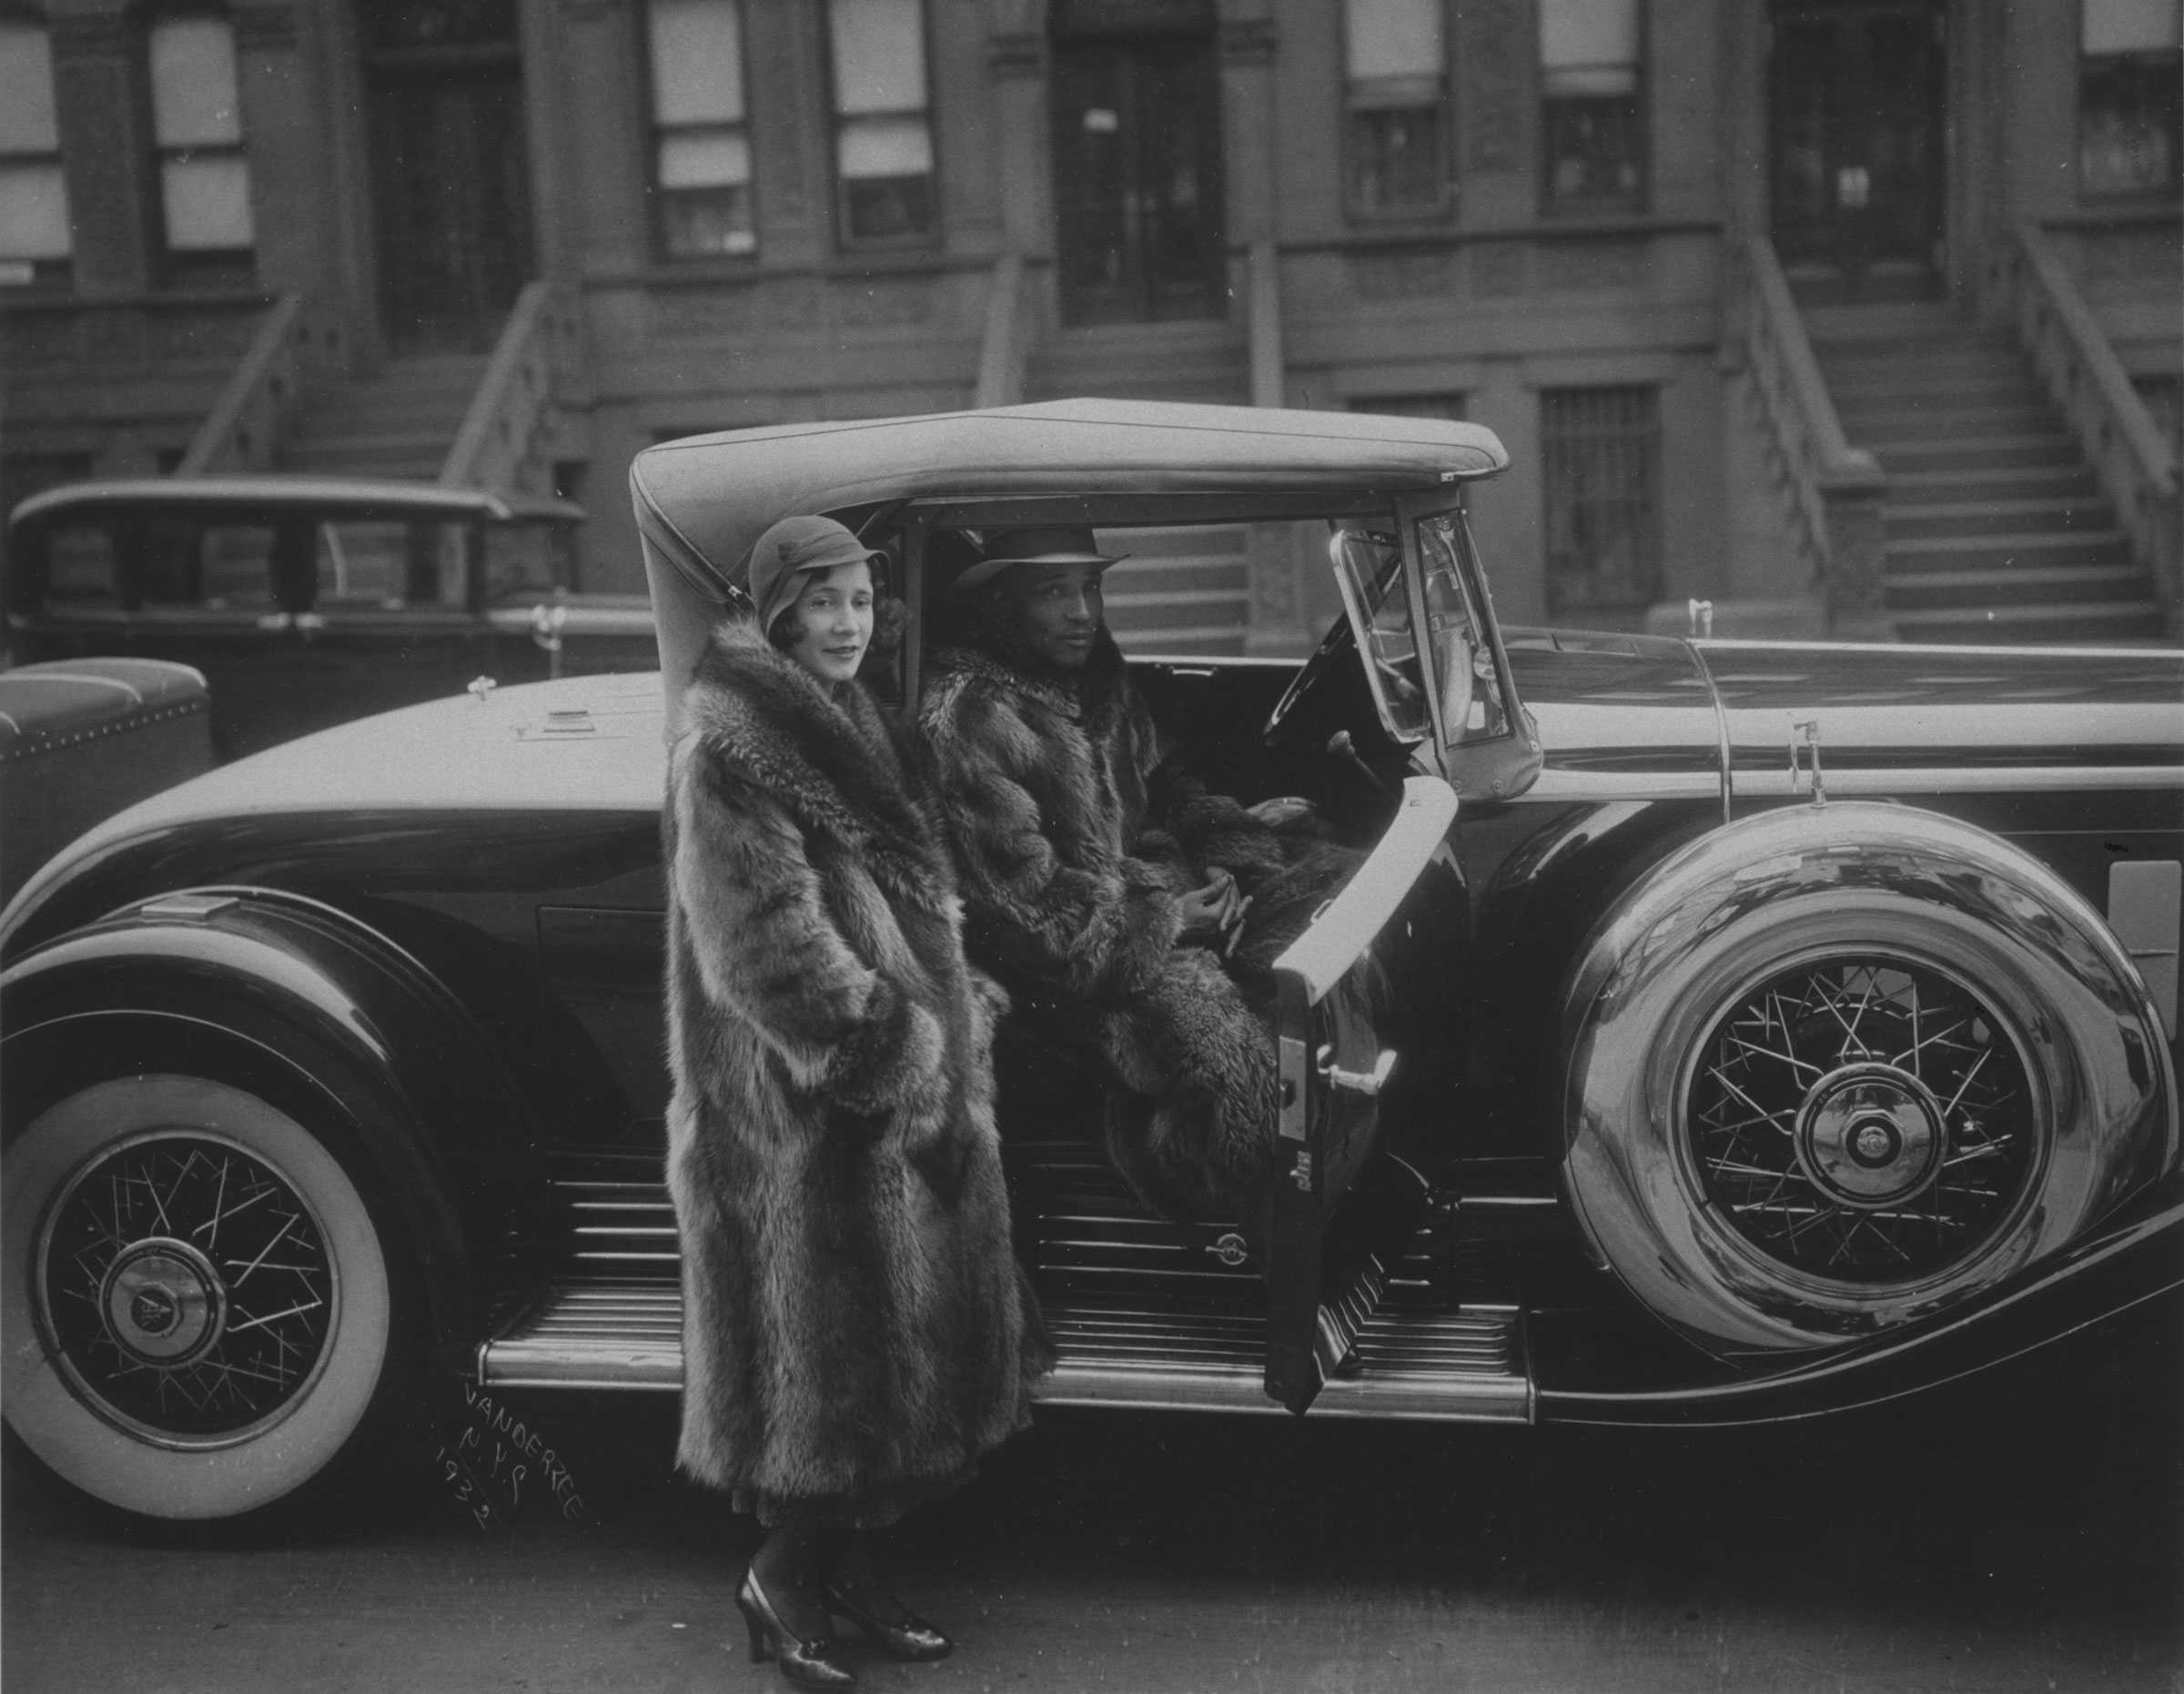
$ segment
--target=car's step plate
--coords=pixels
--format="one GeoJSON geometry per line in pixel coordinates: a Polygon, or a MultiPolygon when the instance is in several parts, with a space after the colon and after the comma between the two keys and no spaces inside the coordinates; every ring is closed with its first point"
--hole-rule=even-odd
{"type": "MultiPolygon", "coordinates": [[[[1273,1413],[1283,1409],[1262,1390],[1264,1320],[1249,1312],[1166,1309],[1142,1302],[1077,1302],[1049,1304],[1045,1314],[1058,1353],[1057,1367],[1039,1384],[1037,1397],[1052,1404],[1273,1413]]],[[[1364,1321],[1356,1336],[1355,1366],[1326,1382],[1311,1415],[1435,1420],[1525,1422],[1532,1417],[1532,1397],[1520,1311],[1508,1306],[1422,1311],[1382,1306],[1364,1321]]],[[[476,1370],[482,1384],[511,1387],[679,1389],[682,1386],[681,1299],[675,1285],[659,1281],[570,1284],[551,1288],[480,1347],[476,1370]]]]}

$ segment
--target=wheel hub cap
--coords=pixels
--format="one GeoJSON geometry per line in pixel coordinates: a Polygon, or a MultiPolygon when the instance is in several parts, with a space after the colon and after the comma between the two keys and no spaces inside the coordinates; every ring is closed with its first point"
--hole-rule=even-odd
{"type": "Polygon", "coordinates": [[[1896,1204],[1917,1193],[1933,1175],[1946,1143],[1936,1102],[1918,1080],[1886,1064],[1849,1065],[1825,1077],[1812,1089],[1799,1118],[1798,1152],[1803,1167],[1816,1187],[1845,1205],[1870,1208],[1896,1204]]]}
{"type": "Polygon", "coordinates": [[[106,1271],[101,1302],[109,1336],[126,1353],[153,1365],[176,1365],[199,1355],[218,1337],[225,1315],[225,1295],[217,1275],[202,1253],[177,1240],[153,1238],[126,1247],[106,1271]]]}
{"type": "Polygon", "coordinates": [[[39,1318],[64,1377],[97,1415],[155,1445],[196,1447],[234,1441],[281,1417],[313,1379],[326,1356],[336,1302],[336,1271],[312,1210],[278,1168],[214,1134],[177,1130],[149,1133],[115,1145],[75,1173],[46,1210],[36,1255],[39,1318]]]}
{"type": "Polygon", "coordinates": [[[2015,1211],[2036,1169],[2037,1126],[2033,1090],[2021,1053],[1983,993],[1926,963],[1862,953],[1819,958],[1757,982],[1725,1007],[1697,1054],[1684,1114],[1685,1153],[1711,1221],[1767,1277],[1790,1273],[1852,1289],[1923,1282],[1978,1254],[2015,1211]]]}

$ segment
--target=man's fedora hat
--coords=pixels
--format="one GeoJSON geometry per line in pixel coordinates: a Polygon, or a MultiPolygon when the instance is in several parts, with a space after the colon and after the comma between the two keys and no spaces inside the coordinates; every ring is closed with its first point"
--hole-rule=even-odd
{"type": "Polygon", "coordinates": [[[1106,568],[1127,555],[1107,555],[1099,552],[1090,527],[1053,526],[983,532],[974,537],[982,542],[980,557],[958,572],[949,589],[950,595],[963,595],[989,581],[1006,569],[1020,564],[1087,564],[1106,568]]]}

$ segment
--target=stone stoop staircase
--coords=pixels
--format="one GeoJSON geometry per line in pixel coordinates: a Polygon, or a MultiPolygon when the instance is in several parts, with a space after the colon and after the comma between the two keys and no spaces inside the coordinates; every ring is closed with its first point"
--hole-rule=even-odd
{"type": "MultiPolygon", "coordinates": [[[[1124,651],[1140,654],[1232,655],[1244,651],[1249,597],[1247,535],[1239,526],[1133,531],[1108,540],[1131,556],[1107,574],[1107,620],[1124,651]]],[[[1027,372],[1026,398],[1102,398],[1249,404],[1248,355],[1240,327],[1218,319],[1060,328],[1036,347],[1027,372]]]]}
{"type": "Polygon", "coordinates": [[[282,469],[357,477],[433,480],[438,477],[487,365],[484,357],[436,356],[398,359],[378,372],[314,396],[298,418],[280,457],[282,469]]]}
{"type": "Polygon", "coordinates": [[[1943,304],[1807,308],[1804,317],[1823,375],[1851,444],[1874,453],[1889,479],[1884,515],[1886,607],[1904,640],[1967,643],[2160,642],[2164,615],[2150,573],[2138,564],[2079,447],[2007,328],[1974,323],[1943,304]]]}

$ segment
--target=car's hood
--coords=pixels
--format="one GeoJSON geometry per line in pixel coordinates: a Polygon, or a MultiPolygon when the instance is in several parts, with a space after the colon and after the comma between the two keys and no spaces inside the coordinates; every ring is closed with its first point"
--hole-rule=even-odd
{"type": "Polygon", "coordinates": [[[0,917],[0,944],[71,869],[136,842],[216,822],[227,826],[288,816],[569,812],[656,812],[665,785],[661,691],[656,673],[573,678],[443,700],[379,714],[288,741],[177,785],[115,814],[70,845],[32,877],[0,917]]]}
{"type": "Polygon", "coordinates": [[[1534,796],[1704,793],[1727,771],[1737,799],[1789,793],[1790,740],[1815,739],[1830,792],[1879,793],[1973,787],[2172,786],[2184,781],[2184,651],[2106,649],[2065,650],[1719,641],[1514,630],[1507,643],[1520,696],[1538,721],[1548,759],[1534,796]]]}
{"type": "Polygon", "coordinates": [[[1694,644],[1717,695],[1739,796],[1787,792],[1790,739],[1815,738],[1831,792],[1874,792],[1946,787],[2172,785],[2184,776],[2184,651],[2108,649],[2025,649],[1706,641],[1694,644]]]}

